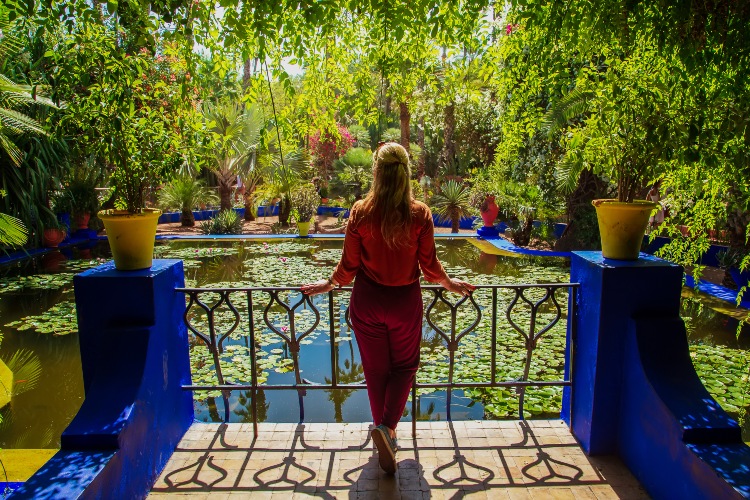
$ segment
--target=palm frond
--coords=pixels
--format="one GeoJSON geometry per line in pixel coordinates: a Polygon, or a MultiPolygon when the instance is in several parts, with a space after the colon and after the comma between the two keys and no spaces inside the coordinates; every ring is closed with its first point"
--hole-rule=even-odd
{"type": "Polygon", "coordinates": [[[20,166],[23,160],[23,153],[10,138],[8,138],[4,131],[2,127],[0,127],[0,150],[4,151],[10,158],[12,162],[16,167],[20,166]]]}
{"type": "Polygon", "coordinates": [[[558,183],[559,188],[565,193],[572,193],[575,189],[578,183],[578,180],[583,169],[583,166],[578,155],[572,153],[568,153],[561,158],[556,167],[555,173],[555,177],[558,183]]]}
{"type": "Polygon", "coordinates": [[[14,133],[29,133],[41,135],[46,135],[46,133],[39,122],[15,110],[4,108],[0,108],[0,125],[10,130],[14,133]]]}
{"type": "Polygon", "coordinates": [[[6,214],[0,213],[0,244],[15,246],[23,245],[27,241],[28,235],[28,231],[21,220],[6,214]]]}
{"type": "Polygon", "coordinates": [[[442,220],[452,220],[456,217],[460,218],[465,217],[470,215],[470,191],[462,184],[452,180],[441,185],[440,192],[433,196],[431,203],[434,213],[442,220]]]}
{"type": "Polygon", "coordinates": [[[42,370],[41,361],[35,353],[29,350],[23,349],[15,352],[11,358],[5,363],[14,374],[14,386],[11,391],[14,396],[35,388],[41,376],[42,370]]]}
{"type": "Polygon", "coordinates": [[[583,91],[579,89],[575,89],[558,101],[543,117],[541,131],[549,136],[554,134],[567,125],[569,121],[588,112],[594,93],[590,91],[583,91]]]}

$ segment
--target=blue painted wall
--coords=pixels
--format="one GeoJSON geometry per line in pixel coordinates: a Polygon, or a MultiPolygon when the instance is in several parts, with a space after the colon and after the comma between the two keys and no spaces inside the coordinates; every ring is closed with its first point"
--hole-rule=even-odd
{"type": "Polygon", "coordinates": [[[80,274],[74,277],[85,400],[79,412],[62,435],[60,451],[14,494],[16,498],[145,498],[182,437],[193,421],[192,393],[181,389],[182,384],[191,384],[187,332],[182,318],[185,308],[184,294],[176,293],[174,288],[184,286],[182,260],[155,260],[151,270],[117,272],[111,262],[80,274]]]}
{"type": "Polygon", "coordinates": [[[562,413],[584,450],[591,455],[618,454],[647,490],[656,498],[724,498],[736,496],[750,496],[750,449],[741,442],[739,427],[706,392],[696,374],[689,356],[686,332],[679,311],[683,271],[681,267],[645,254],[637,261],[616,261],[602,258],[600,252],[573,252],[571,259],[571,281],[582,284],[576,292],[577,312],[569,326],[568,338],[573,340],[572,391],[565,391],[562,413]]]}

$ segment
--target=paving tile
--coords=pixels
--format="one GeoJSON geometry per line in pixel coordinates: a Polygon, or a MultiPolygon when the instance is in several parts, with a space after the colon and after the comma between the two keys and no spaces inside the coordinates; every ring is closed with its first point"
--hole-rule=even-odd
{"type": "Polygon", "coordinates": [[[154,486],[152,497],[221,499],[226,498],[277,499],[290,500],[325,496],[350,500],[358,498],[397,499],[487,498],[504,500],[519,499],[571,499],[648,498],[647,494],[620,461],[614,457],[586,457],[562,421],[513,421],[417,422],[417,438],[412,438],[410,425],[401,425],[397,475],[388,477],[379,467],[369,434],[370,423],[259,424],[258,437],[253,436],[251,424],[194,424],[186,434],[154,486]]]}

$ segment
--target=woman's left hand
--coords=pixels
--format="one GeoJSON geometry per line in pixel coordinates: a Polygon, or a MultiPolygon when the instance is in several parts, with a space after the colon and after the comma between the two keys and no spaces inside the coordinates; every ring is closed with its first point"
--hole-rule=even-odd
{"type": "Polygon", "coordinates": [[[317,294],[326,293],[330,291],[335,287],[332,283],[325,279],[312,283],[302,285],[300,288],[303,294],[312,296],[317,294]]]}

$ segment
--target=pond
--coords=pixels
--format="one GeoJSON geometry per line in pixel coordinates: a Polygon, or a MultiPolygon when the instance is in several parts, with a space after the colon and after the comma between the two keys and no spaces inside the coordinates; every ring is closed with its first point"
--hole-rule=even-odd
{"type": "MultiPolygon", "coordinates": [[[[72,288],[72,275],[108,259],[108,248],[104,242],[96,247],[48,254],[3,268],[0,283],[0,330],[4,337],[0,346],[0,360],[33,352],[41,369],[37,377],[31,369],[29,379],[38,378],[33,389],[25,390],[28,382],[17,383],[12,401],[1,410],[0,448],[58,448],[60,435],[81,404],[83,395],[72,288]]],[[[187,287],[287,286],[330,275],[341,253],[341,241],[331,240],[255,240],[204,242],[174,240],[157,244],[156,257],[184,259],[187,287]]],[[[684,291],[683,310],[690,338],[693,360],[706,387],[735,418],[750,407],[748,334],[736,335],[738,311],[725,303],[684,291]]],[[[518,258],[484,254],[467,240],[439,239],[438,253],[450,274],[479,284],[567,282],[570,274],[566,260],[555,258],[518,258]]],[[[365,390],[309,390],[304,397],[305,421],[368,422],[370,415],[365,390]]],[[[517,394],[511,390],[475,390],[453,392],[451,409],[452,419],[517,418],[517,394]]],[[[321,331],[307,338],[299,359],[304,378],[323,383],[330,379],[330,342],[325,321],[321,331]]],[[[260,330],[259,366],[267,383],[290,383],[289,355],[281,342],[260,330]]],[[[274,422],[296,422],[299,417],[296,391],[260,391],[258,398],[259,419],[274,422]]],[[[486,329],[481,326],[462,344],[456,376],[468,381],[485,373],[486,329]]],[[[532,376],[559,378],[564,337],[564,323],[546,335],[537,361],[532,365],[532,376]]],[[[363,376],[355,340],[344,323],[338,335],[338,378],[341,383],[362,382],[363,376]]],[[[247,325],[232,336],[223,367],[235,380],[249,380],[247,325]]],[[[446,349],[436,337],[425,330],[420,382],[444,378],[446,349]]],[[[528,417],[551,417],[560,411],[560,389],[550,388],[526,391],[526,408],[528,417]]],[[[218,393],[195,391],[196,418],[203,421],[221,421],[225,410],[223,400],[218,393]]],[[[446,419],[446,397],[443,391],[421,391],[417,413],[420,419],[446,419]]],[[[198,342],[190,343],[194,382],[209,383],[216,380],[206,349],[198,342]]],[[[250,392],[235,391],[229,401],[230,422],[250,421],[250,392]]],[[[501,376],[511,378],[517,374],[517,352],[509,347],[504,355],[510,362],[501,376]]],[[[519,340],[508,332],[499,335],[509,345],[519,340]]],[[[315,298],[320,309],[327,310],[325,295],[315,298]]],[[[405,419],[410,419],[411,404],[407,405],[405,419]]],[[[746,423],[745,440],[750,438],[746,423]]]]}

